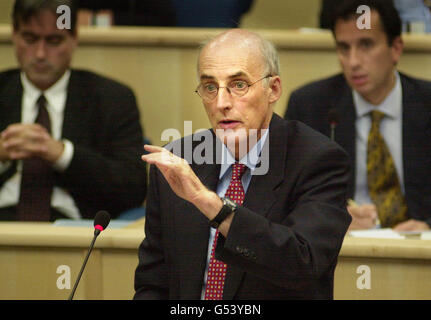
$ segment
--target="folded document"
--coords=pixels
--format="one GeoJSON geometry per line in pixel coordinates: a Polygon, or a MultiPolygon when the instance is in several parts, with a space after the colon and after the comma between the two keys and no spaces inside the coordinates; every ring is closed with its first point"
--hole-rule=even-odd
{"type": "Polygon", "coordinates": [[[351,231],[347,234],[352,237],[373,238],[396,239],[400,239],[413,238],[425,240],[431,240],[431,231],[395,231],[389,228],[383,228],[381,229],[377,229],[359,230],[351,231]]]}

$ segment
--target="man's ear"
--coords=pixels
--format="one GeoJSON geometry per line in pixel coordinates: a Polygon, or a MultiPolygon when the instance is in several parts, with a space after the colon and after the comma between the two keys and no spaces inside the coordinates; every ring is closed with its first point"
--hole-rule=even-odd
{"type": "Polygon", "coordinates": [[[270,96],[269,99],[270,104],[272,104],[278,101],[280,98],[282,94],[282,89],[281,78],[277,75],[272,77],[269,80],[269,87],[271,90],[270,96]]]}
{"type": "Polygon", "coordinates": [[[14,46],[16,46],[18,34],[18,29],[17,31],[14,27],[12,30],[12,34],[11,39],[14,46]]]}
{"type": "Polygon", "coordinates": [[[404,43],[401,37],[397,36],[393,41],[391,47],[392,54],[392,58],[395,66],[397,64],[403,52],[404,47],[404,43]]]}

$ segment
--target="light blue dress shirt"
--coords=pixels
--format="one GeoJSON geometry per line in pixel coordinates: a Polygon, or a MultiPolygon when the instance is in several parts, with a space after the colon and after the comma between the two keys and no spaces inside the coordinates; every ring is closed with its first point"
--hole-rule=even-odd
{"type": "Polygon", "coordinates": [[[358,204],[366,204],[372,203],[368,190],[367,181],[367,150],[368,136],[371,125],[371,118],[369,113],[374,110],[378,110],[384,113],[385,115],[380,124],[380,132],[382,135],[394,161],[402,191],[404,194],[402,147],[402,91],[400,78],[398,72],[396,72],[396,84],[384,101],[379,105],[373,105],[365,100],[355,91],[353,91],[353,98],[356,111],[356,181],[354,199],[358,204]]]}
{"type": "MultiPolygon", "coordinates": [[[[244,190],[244,193],[246,193],[252,177],[253,172],[256,168],[256,164],[259,163],[259,156],[267,139],[269,130],[263,130],[265,131],[260,139],[254,147],[250,150],[248,154],[238,161],[238,162],[248,166],[241,179],[244,190]]],[[[232,166],[236,161],[235,159],[224,144],[222,144],[222,159],[221,168],[219,176],[219,181],[217,187],[217,193],[220,198],[224,197],[230,183],[232,172],[232,166]]],[[[216,232],[216,228],[210,228],[210,235],[208,244],[207,261],[201,297],[202,301],[204,299],[207,280],[208,268],[211,256],[212,246],[216,232]]]]}

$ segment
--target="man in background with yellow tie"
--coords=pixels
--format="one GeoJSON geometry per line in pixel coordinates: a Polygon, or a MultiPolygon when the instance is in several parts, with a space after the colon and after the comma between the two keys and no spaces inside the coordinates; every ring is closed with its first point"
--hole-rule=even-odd
{"type": "Polygon", "coordinates": [[[333,299],[333,278],[338,255],[350,218],[345,207],[348,175],[347,156],[338,145],[319,133],[296,121],[286,121],[274,113],[273,109],[282,92],[278,55],[273,45],[256,34],[240,29],[234,29],[223,33],[208,42],[201,50],[198,62],[199,83],[196,92],[201,98],[213,130],[201,131],[163,147],[145,146],[149,153],[141,158],[151,165],[144,240],[139,248],[139,263],[135,275],[135,299],[333,299]]]}
{"type": "Polygon", "coordinates": [[[431,222],[431,83],[407,76],[397,71],[397,65],[403,50],[403,41],[401,37],[401,21],[391,1],[386,0],[346,1],[337,8],[333,22],[332,31],[335,39],[337,54],[343,73],[326,79],[314,82],[294,91],[290,97],[285,117],[301,121],[330,137],[332,124],[336,127],[332,134],[335,140],[348,152],[353,170],[350,180],[349,196],[356,201],[349,201],[348,210],[353,219],[350,229],[368,229],[378,225],[406,231],[430,229],[431,222]],[[370,11],[363,10],[365,5],[370,11]]]}
{"type": "Polygon", "coordinates": [[[0,220],[41,221],[52,221],[59,218],[79,219],[84,218],[92,219],[98,210],[108,210],[114,218],[125,210],[140,206],[144,201],[146,190],[146,170],[139,158],[142,151],[143,138],[136,101],[133,92],[122,84],[87,71],[71,69],[70,65],[78,40],[76,21],[76,6],[74,0],[16,0],[13,11],[13,32],[12,39],[20,69],[13,69],[0,73],[0,220]],[[57,9],[62,6],[69,8],[70,29],[59,28],[57,9]]]}

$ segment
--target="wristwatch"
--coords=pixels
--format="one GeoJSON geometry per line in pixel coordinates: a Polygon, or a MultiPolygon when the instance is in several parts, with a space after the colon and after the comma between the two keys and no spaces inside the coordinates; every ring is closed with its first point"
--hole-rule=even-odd
{"type": "Polygon", "coordinates": [[[210,226],[214,228],[218,228],[221,223],[232,213],[237,210],[237,204],[228,198],[221,198],[223,202],[223,205],[221,209],[214,219],[209,222],[210,226]]]}

